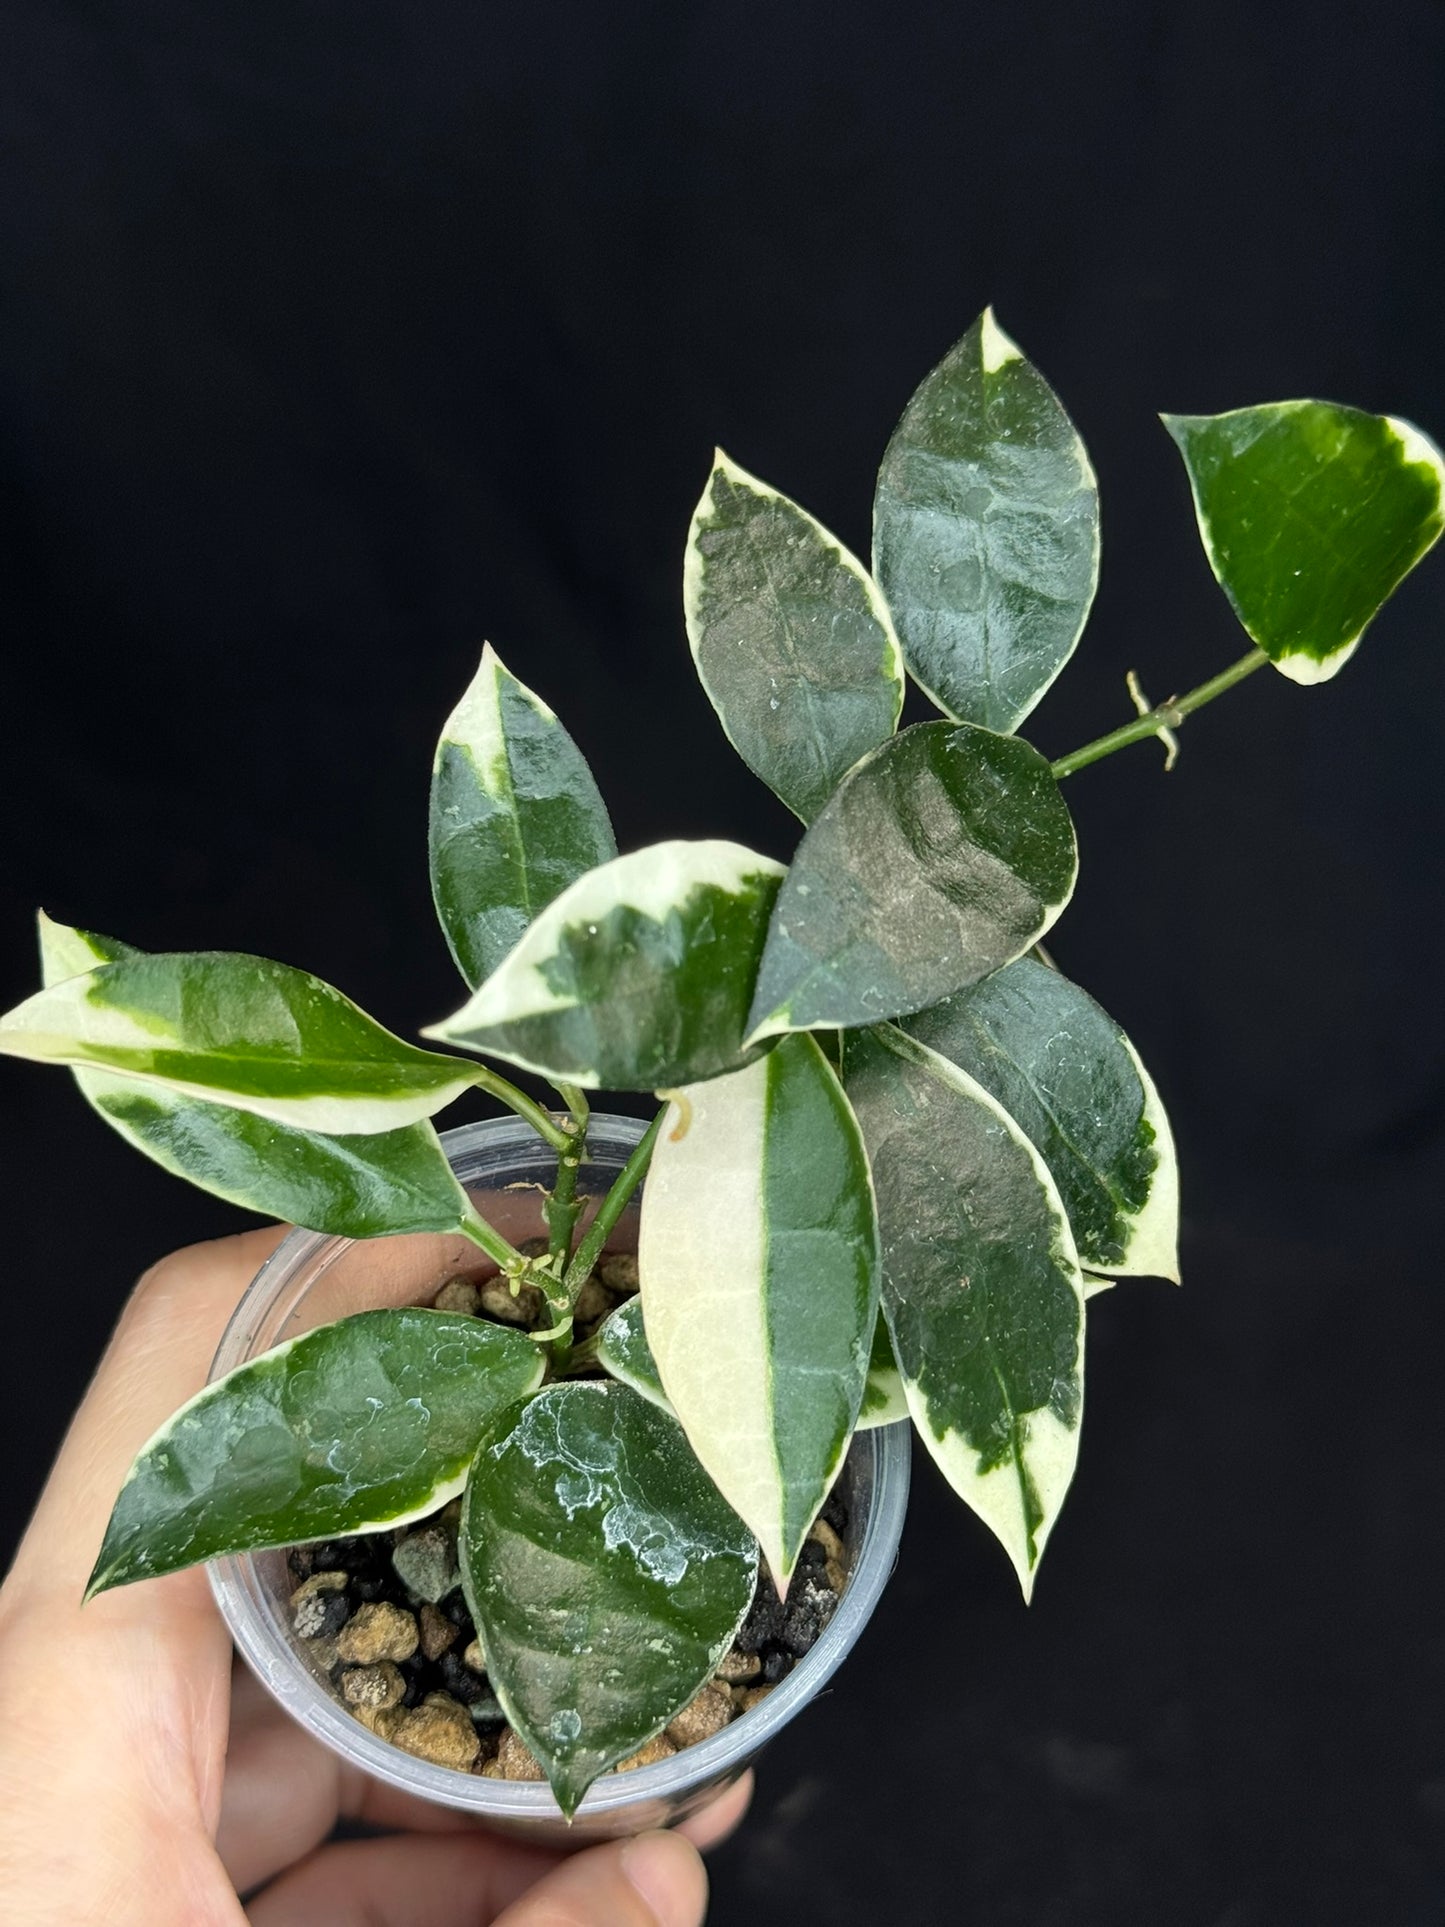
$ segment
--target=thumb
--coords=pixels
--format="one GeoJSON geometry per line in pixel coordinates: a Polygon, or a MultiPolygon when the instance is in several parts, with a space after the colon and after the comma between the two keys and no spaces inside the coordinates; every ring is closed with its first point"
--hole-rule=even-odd
{"type": "Polygon", "coordinates": [[[653,1832],[628,1841],[587,1850],[567,1859],[497,1918],[494,1927],[702,1927],[708,1898],[707,1877],[698,1851],[678,1833],[653,1832]]]}

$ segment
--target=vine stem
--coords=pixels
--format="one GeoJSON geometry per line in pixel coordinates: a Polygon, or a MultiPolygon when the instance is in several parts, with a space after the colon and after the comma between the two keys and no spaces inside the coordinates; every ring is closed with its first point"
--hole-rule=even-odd
{"type": "Polygon", "coordinates": [[[572,1142],[570,1130],[539,1104],[499,1074],[484,1066],[476,1066],[473,1071],[472,1082],[478,1088],[495,1097],[531,1126],[559,1156],[572,1142]]]}
{"type": "Polygon", "coordinates": [[[1051,771],[1057,781],[1133,743],[1157,737],[1161,729],[1177,729],[1187,716],[1211,701],[1268,663],[1270,659],[1261,649],[1255,648],[1227,669],[1184,695],[1154,706],[1136,719],[1052,762],[1051,771]]]}
{"type": "Polygon", "coordinates": [[[655,1116],[605,1196],[592,1222],[577,1248],[566,1274],[566,1288],[571,1301],[575,1301],[617,1222],[648,1168],[667,1110],[665,1105],[655,1116]]]}
{"type": "Polygon", "coordinates": [[[507,1277],[521,1276],[529,1262],[504,1236],[493,1228],[469,1203],[467,1213],[458,1227],[461,1232],[499,1265],[507,1277]]]}

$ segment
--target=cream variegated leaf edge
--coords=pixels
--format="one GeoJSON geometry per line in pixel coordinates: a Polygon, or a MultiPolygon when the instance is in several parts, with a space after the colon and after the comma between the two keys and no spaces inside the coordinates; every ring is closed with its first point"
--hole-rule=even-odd
{"type": "Polygon", "coordinates": [[[698,537],[711,519],[712,475],[721,474],[732,486],[780,504],[810,527],[821,545],[833,552],[840,566],[855,578],[887,645],[887,672],[897,691],[892,720],[895,727],[901,714],[907,678],[903,655],[889,609],[869,570],[849,548],[796,500],[759,479],[717,447],[712,474],[692,518],[684,556],[683,579],[684,619],[696,672],[733,746],[743,753],[728,726],[725,706],[711,684],[703,663],[700,648],[702,626],[700,614],[705,567],[698,537]]]}
{"type": "MultiPolygon", "coordinates": [[[[734,893],[752,877],[782,878],[786,866],[729,840],[670,840],[615,858],[579,878],[541,913],[505,961],[451,1017],[422,1031],[425,1037],[470,1048],[472,1035],[528,1019],[580,1008],[580,998],[559,993],[547,980],[546,967],[556,951],[558,936],[569,927],[596,925],[617,909],[630,909],[659,923],[702,887],[734,893]]],[[[500,1053],[519,1067],[546,1076],[551,1068],[510,1050],[500,1053]]],[[[585,1088],[599,1087],[596,1069],[569,1068],[568,1080],[585,1088]]]]}
{"type": "Polygon", "coordinates": [[[1115,1265],[1099,1264],[1090,1268],[1107,1277],[1139,1276],[1161,1278],[1178,1285],[1181,1278],[1179,1252],[1180,1182],[1177,1149],[1168,1116],[1156,1086],[1130,1039],[1122,1031],[1119,1035],[1139,1077],[1144,1096],[1143,1120],[1153,1131],[1158,1161],[1151,1177],[1149,1195],[1141,1211],[1132,1221],[1123,1260],[1115,1265]]]}
{"type": "MultiPolygon", "coordinates": [[[[125,1081],[161,1088],[180,1096],[248,1111],[260,1117],[327,1135],[366,1135],[388,1131],[426,1119],[464,1093],[476,1081],[476,1071],[457,1059],[455,1075],[443,1076],[444,1058],[409,1045],[385,1031],[340,992],[303,972],[286,970],[287,978],[303,980],[345,1008],[375,1035],[396,1044],[399,1060],[428,1067],[411,1089],[281,1096],[231,1088],[149,1068],[145,1060],[167,1050],[179,1055],[179,1042],[162,1020],[97,1000],[92,993],[132,965],[167,963],[166,955],[130,951],[126,957],[57,980],[0,1017],[0,1054],[114,1074],[116,1057],[135,1052],[137,1061],[123,1068],[125,1081]]],[[[283,969],[264,960],[214,953],[225,961],[283,969]]]]}
{"type": "Polygon", "coordinates": [[[929,1072],[992,1114],[1029,1159],[1041,1189],[1047,1197],[1058,1246],[1080,1306],[1078,1348],[1072,1365],[1079,1386],[1079,1403],[1074,1425],[1067,1426],[1045,1406],[1029,1412],[1028,1470],[1043,1516],[1033,1533],[1033,1558],[1029,1557],[1029,1536],[1020,1495],[1018,1468],[1009,1461],[982,1475],[977,1470],[978,1450],[954,1432],[939,1436],[934,1430],[926,1400],[916,1382],[903,1372],[904,1395],[922,1441],[947,1481],[999,1540],[1015,1569],[1025,1601],[1031,1597],[1039,1563],[1076,1469],[1084,1399],[1083,1346],[1083,1305],[1088,1294],[1061,1195],[1040,1154],[1009,1113],[981,1085],[938,1053],[899,1032],[893,1033],[902,1053],[928,1060],[929,1072]]]}
{"type": "MultiPolygon", "coordinates": [[[[784,1592],[808,1526],[842,1465],[866,1382],[866,1347],[878,1314],[876,1209],[862,1140],[832,1068],[812,1038],[798,1035],[779,1049],[807,1055],[834,1087],[848,1117],[867,1193],[872,1251],[872,1296],[857,1362],[858,1384],[849,1421],[839,1428],[832,1460],[821,1472],[811,1514],[790,1524],[782,1431],[796,1415],[780,1411],[775,1391],[776,1356],[769,1322],[770,1234],[768,1191],[770,1081],[785,1059],[774,1054],[737,1072],[664,1096],[670,1106],[644,1191],[637,1257],[647,1340],[666,1396],[701,1464],[728,1502],[755,1534],[780,1592],[784,1592]]],[[[819,1360],[819,1375],[840,1377],[819,1360]]]]}

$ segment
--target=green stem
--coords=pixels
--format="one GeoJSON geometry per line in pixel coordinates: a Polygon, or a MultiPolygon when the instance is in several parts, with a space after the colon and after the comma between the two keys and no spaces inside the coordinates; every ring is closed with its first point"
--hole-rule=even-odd
{"type": "Polygon", "coordinates": [[[571,1109],[566,1148],[559,1153],[556,1181],[542,1208],[549,1235],[547,1296],[552,1309],[559,1314],[559,1327],[553,1334],[549,1343],[555,1370],[564,1370],[571,1353],[571,1302],[564,1282],[582,1202],[576,1195],[577,1176],[585,1155],[590,1112],[584,1095],[572,1086],[557,1086],[571,1109]]]}
{"type": "Polygon", "coordinates": [[[1055,779],[1060,780],[1130,744],[1156,737],[1161,728],[1177,729],[1185,718],[1269,662],[1264,652],[1257,647],[1223,672],[1182,696],[1156,706],[1135,720],[1055,761],[1051,767],[1055,779]]]}
{"type": "Polygon", "coordinates": [[[569,1297],[574,1303],[604,1248],[606,1243],[647,1169],[667,1111],[665,1104],[654,1118],[601,1203],[568,1268],[566,1286],[569,1297]]]}
{"type": "Polygon", "coordinates": [[[497,1231],[469,1204],[466,1215],[459,1226],[460,1231],[498,1264],[507,1277],[520,1276],[527,1268],[528,1260],[501,1234],[497,1231]]]}
{"type": "Polygon", "coordinates": [[[506,1105],[528,1124],[560,1155],[570,1143],[570,1133],[549,1112],[506,1079],[483,1065],[473,1070],[473,1083],[506,1105]]]}

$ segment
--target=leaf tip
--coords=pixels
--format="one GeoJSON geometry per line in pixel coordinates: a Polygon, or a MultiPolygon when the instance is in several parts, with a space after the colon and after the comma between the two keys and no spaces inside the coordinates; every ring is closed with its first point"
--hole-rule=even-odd
{"type": "Polygon", "coordinates": [[[984,373],[997,373],[1010,362],[1023,359],[1021,350],[998,323],[992,305],[988,305],[979,317],[980,353],[984,373]]]}

